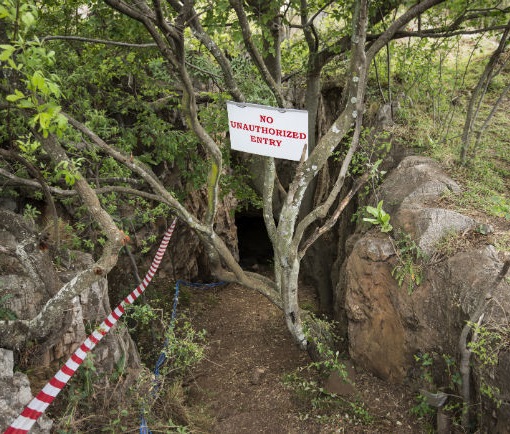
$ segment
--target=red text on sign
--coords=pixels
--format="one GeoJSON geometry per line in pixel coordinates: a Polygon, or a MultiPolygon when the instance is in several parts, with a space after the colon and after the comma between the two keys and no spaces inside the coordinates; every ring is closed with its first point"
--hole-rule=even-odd
{"type": "Polygon", "coordinates": [[[306,133],[302,132],[288,130],[284,130],[270,127],[264,127],[259,125],[242,123],[243,122],[230,121],[230,126],[234,129],[238,129],[246,131],[255,132],[261,134],[266,134],[278,137],[288,138],[295,139],[306,139],[307,135],[306,133]]]}
{"type": "Polygon", "coordinates": [[[254,143],[259,143],[268,145],[273,146],[280,146],[282,142],[282,140],[271,139],[269,138],[250,135],[250,141],[254,143]]]}

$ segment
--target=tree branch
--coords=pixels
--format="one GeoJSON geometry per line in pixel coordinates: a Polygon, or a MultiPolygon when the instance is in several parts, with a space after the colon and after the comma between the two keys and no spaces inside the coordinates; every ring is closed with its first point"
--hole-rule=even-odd
{"type": "Polygon", "coordinates": [[[253,42],[253,39],[249,23],[242,4],[241,0],[229,0],[230,4],[235,11],[239,20],[245,45],[252,59],[267,85],[271,90],[276,99],[277,105],[282,108],[286,107],[286,102],[276,82],[267,68],[261,55],[253,42]]]}
{"type": "MultiPolygon", "coordinates": [[[[223,241],[212,229],[209,225],[204,225],[191,213],[186,210],[164,187],[150,170],[136,160],[111,147],[83,124],[73,118],[69,115],[64,113],[70,124],[87,136],[93,143],[106,153],[130,169],[147,182],[157,194],[149,196],[146,192],[144,196],[166,204],[173,210],[180,219],[186,222],[191,229],[195,231],[206,247],[213,246],[215,250],[214,255],[220,257],[231,271],[224,270],[218,258],[215,270],[216,276],[222,280],[235,281],[260,292],[277,305],[279,296],[275,288],[274,282],[254,275],[247,276],[233,257],[223,241]]],[[[137,191],[122,187],[123,192],[134,193],[137,191]]]]}
{"type": "MultiPolygon", "coordinates": [[[[114,192],[122,193],[128,195],[135,195],[159,202],[161,202],[161,197],[144,191],[127,187],[110,185],[105,187],[97,188],[93,189],[96,195],[114,192]]],[[[36,181],[29,179],[19,177],[0,167],[0,175],[10,180],[13,185],[22,186],[35,189],[40,189],[40,183],[36,181]]],[[[74,190],[66,190],[52,186],[47,186],[49,191],[56,196],[69,197],[78,196],[78,192],[74,190]]],[[[121,178],[111,178],[110,181],[117,182],[136,183],[137,180],[121,178]]]]}
{"type": "Polygon", "coordinates": [[[70,41],[76,41],[88,43],[117,46],[132,48],[153,48],[158,46],[154,43],[145,43],[141,44],[118,41],[90,38],[78,36],[66,35],[53,35],[51,36],[46,36],[42,38],[41,43],[42,44],[47,41],[59,40],[70,41]]]}
{"type": "Polygon", "coordinates": [[[303,27],[307,27],[313,25],[313,21],[328,7],[332,4],[335,3],[335,0],[330,0],[330,1],[326,3],[323,7],[319,8],[313,16],[305,23],[303,27]]]}
{"type": "Polygon", "coordinates": [[[446,0],[424,0],[413,6],[396,19],[374,42],[367,51],[366,55],[368,64],[372,62],[373,57],[385,46],[402,27],[417,16],[434,6],[442,3],[446,0]]]}
{"type": "Polygon", "coordinates": [[[482,136],[485,131],[489,125],[493,117],[499,108],[500,104],[509,92],[510,90],[510,84],[508,84],[499,96],[497,100],[494,104],[489,114],[486,118],[479,130],[476,133],[476,138],[473,147],[476,150],[480,142],[482,136]]]}
{"type": "MultiPolygon", "coordinates": [[[[115,0],[104,0],[112,7],[143,23],[155,41],[160,51],[171,64],[178,73],[183,87],[182,108],[189,128],[193,130],[212,158],[208,181],[208,206],[205,224],[209,226],[209,232],[212,232],[217,207],[219,192],[219,183],[222,172],[222,157],[220,149],[201,124],[198,118],[198,112],[193,85],[185,66],[184,57],[183,28],[177,30],[171,27],[164,19],[159,0],[152,0],[156,9],[154,13],[155,19],[165,38],[163,38],[151,20],[145,15],[134,12],[121,1],[115,0]]],[[[178,18],[186,21],[186,17],[180,16],[189,14],[189,4],[186,10],[182,9],[178,18]]],[[[172,198],[172,202],[179,203],[172,198]]]]}
{"type": "Polygon", "coordinates": [[[50,208],[53,219],[53,226],[55,237],[55,242],[58,249],[60,246],[60,237],[58,221],[58,217],[56,207],[52,196],[50,192],[49,187],[46,182],[39,170],[32,164],[20,155],[17,154],[11,151],[8,151],[0,148],[0,155],[6,158],[17,161],[26,167],[31,176],[37,179],[39,186],[42,190],[47,203],[50,208]]]}
{"type": "Polygon", "coordinates": [[[145,11],[143,12],[128,5],[123,0],[105,0],[105,3],[114,9],[138,21],[144,25],[155,42],[159,50],[172,65],[174,68],[178,68],[179,63],[177,59],[174,55],[175,49],[175,45],[171,42],[178,39],[179,37],[178,33],[172,28],[168,28],[168,32],[166,35],[166,39],[170,46],[170,50],[164,40],[158,32],[154,24],[156,20],[156,16],[147,6],[144,1],[137,4],[145,11]]]}
{"type": "MultiPolygon", "coordinates": [[[[245,102],[245,98],[238,86],[234,78],[234,74],[230,63],[223,52],[201,25],[198,15],[194,9],[192,9],[189,24],[193,31],[193,35],[204,45],[215,59],[220,67],[222,71],[228,91],[237,102],[245,102]]],[[[182,8],[182,3],[179,1],[172,1],[169,2],[174,10],[179,13],[182,8]]]]}
{"type": "MultiPolygon", "coordinates": [[[[500,25],[496,26],[492,26],[480,29],[470,29],[448,30],[443,29],[445,28],[435,29],[427,29],[416,32],[412,31],[399,31],[394,34],[391,40],[414,37],[415,38],[445,38],[463,35],[470,35],[484,33],[491,31],[499,31],[505,29],[507,25],[500,25]]],[[[368,41],[375,40],[382,35],[370,35],[366,37],[368,41]]]]}
{"type": "Polygon", "coordinates": [[[468,104],[465,123],[464,126],[461,139],[461,145],[460,160],[462,165],[466,164],[468,151],[471,143],[471,136],[473,132],[473,128],[476,120],[484,97],[488,87],[494,75],[494,70],[502,54],[505,50],[508,38],[510,34],[510,20],[509,20],[501,37],[498,46],[492,54],[481,75],[473,91],[468,104]]]}
{"type": "Polygon", "coordinates": [[[274,158],[270,157],[264,157],[264,173],[263,196],[263,215],[268,235],[273,245],[275,244],[276,236],[276,226],[274,218],[273,203],[274,189],[276,177],[276,171],[274,158]]]}
{"type": "MultiPolygon", "coordinates": [[[[329,210],[339,195],[344,183],[352,159],[359,145],[361,134],[363,114],[363,107],[364,91],[361,91],[361,86],[357,86],[355,82],[350,93],[355,96],[348,102],[356,107],[355,128],[350,147],[343,161],[336,181],[327,198],[324,203],[314,209],[298,223],[292,242],[297,250],[307,228],[317,220],[326,216],[329,210]]],[[[364,54],[364,48],[360,42],[357,47],[357,55],[353,55],[359,59],[353,62],[351,69],[354,78],[358,72],[360,74],[359,81],[364,80],[369,65],[366,61],[364,54]]],[[[334,215],[338,212],[343,210],[350,200],[350,197],[342,207],[337,209],[334,215]]],[[[338,218],[339,214],[334,220],[329,227],[331,227],[338,218]]],[[[304,250],[303,255],[306,250],[312,244],[308,244],[304,250]]],[[[364,35],[360,33],[360,39],[364,35]]],[[[320,236],[314,237],[314,241],[320,236]]],[[[328,221],[325,226],[329,225],[328,221]]],[[[343,201],[339,204],[343,205],[343,201]]]]}
{"type": "MultiPolygon", "coordinates": [[[[96,146],[131,170],[136,173],[146,182],[151,186],[151,188],[159,194],[158,200],[165,203],[172,208],[181,219],[189,222],[190,214],[161,184],[154,173],[147,167],[136,159],[115,149],[109,145],[96,134],[83,124],[72,117],[69,114],[63,113],[66,117],[71,125],[91,140],[96,146]]],[[[192,224],[195,228],[201,227],[202,232],[205,229],[196,218],[193,217],[192,224]]]]}
{"type": "Polygon", "coordinates": [[[323,226],[316,228],[314,232],[303,244],[298,254],[300,259],[303,258],[306,252],[311,245],[321,236],[325,233],[330,230],[337,221],[341,214],[352,199],[359,190],[359,189],[365,185],[369,178],[369,174],[367,171],[362,177],[355,181],[354,185],[351,189],[346,195],[339,203],[336,209],[331,216],[325,223],[323,226]]]}
{"type": "MultiPolygon", "coordinates": [[[[12,348],[17,348],[28,339],[41,339],[49,335],[57,322],[62,319],[62,311],[73,298],[88,288],[110,271],[117,262],[119,250],[125,240],[123,234],[118,229],[110,215],[101,207],[99,199],[83,177],[77,177],[75,184],[75,189],[87,208],[88,212],[105,234],[107,239],[100,257],[92,266],[81,272],[59,289],[56,295],[49,299],[36,316],[29,320],[3,322],[2,345],[12,348]]],[[[64,162],[71,163],[65,152],[54,136],[50,135],[47,139],[37,134],[38,139],[55,163],[64,162]]],[[[21,255],[25,245],[20,244],[17,248],[21,255]]]]}

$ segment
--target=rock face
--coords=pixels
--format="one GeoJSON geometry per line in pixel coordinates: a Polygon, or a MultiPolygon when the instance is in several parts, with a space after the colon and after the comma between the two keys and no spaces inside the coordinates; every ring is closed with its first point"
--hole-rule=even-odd
{"type": "MultiPolygon", "coordinates": [[[[69,268],[56,270],[48,251],[40,246],[37,235],[31,225],[24,221],[20,215],[4,210],[0,210],[0,296],[3,319],[10,319],[5,316],[15,314],[18,319],[29,319],[34,317],[48,300],[56,294],[63,283],[73,278],[77,272],[93,263],[90,255],[78,252],[71,252],[72,259],[69,268]]],[[[17,366],[23,370],[31,369],[31,381],[37,382],[35,388],[42,387],[86,338],[94,326],[99,324],[111,311],[108,296],[108,282],[106,278],[102,278],[81,294],[73,299],[70,305],[63,308],[61,325],[42,342],[29,342],[17,349],[17,366]]],[[[140,361],[138,352],[126,329],[121,324],[117,324],[114,330],[103,339],[93,351],[95,366],[99,372],[111,372],[122,364],[122,368],[140,368],[140,361]]],[[[0,388],[0,400],[6,407],[12,403],[11,411],[0,411],[3,414],[19,413],[19,405],[26,405],[30,399],[30,391],[27,378],[19,372],[7,378],[6,382],[12,386],[0,388]],[[17,387],[19,391],[17,397],[11,396],[17,387]]],[[[1,349],[4,360],[12,360],[12,352],[1,349]]]]}
{"type": "MultiPolygon", "coordinates": [[[[423,282],[409,295],[404,284],[401,288],[392,274],[398,260],[395,242],[388,234],[361,226],[348,242],[350,253],[342,267],[343,277],[339,279],[336,294],[338,316],[344,312],[347,317],[350,355],[355,363],[370,370],[383,379],[394,382],[419,382],[421,367],[414,357],[427,353],[439,359],[449,356],[460,363],[459,339],[466,320],[476,322],[481,318],[471,318],[478,308],[484,306],[482,324],[491,329],[506,329],[503,339],[508,339],[507,313],[510,309],[510,285],[508,279],[500,278],[496,287],[497,276],[503,271],[504,259],[484,236],[475,232],[477,224],[473,219],[437,206],[437,200],[446,191],[459,192],[459,186],[443,174],[435,161],[420,157],[408,157],[394,170],[383,184],[378,199],[384,199],[384,209],[391,214],[391,222],[395,230],[405,230],[430,258],[425,266],[423,282]],[[438,240],[455,233],[459,240],[469,236],[475,241],[461,251],[448,256],[437,254],[438,240]]],[[[475,367],[472,373],[472,383],[476,386],[478,402],[482,402],[483,414],[488,415],[480,422],[485,428],[508,425],[508,410],[510,403],[510,354],[504,344],[496,348],[499,364],[492,366],[489,374],[483,361],[472,355],[475,367]],[[503,402],[499,410],[493,401],[479,392],[481,382],[500,390],[496,397],[503,402]]],[[[438,369],[433,381],[438,389],[447,386],[444,369],[438,369]]],[[[440,366],[440,360],[435,360],[436,367],[440,366]]]]}
{"type": "Polygon", "coordinates": [[[378,200],[384,200],[384,207],[386,212],[390,213],[394,226],[401,229],[412,236],[413,240],[418,240],[419,245],[422,250],[430,254],[439,240],[449,232],[461,232],[474,226],[474,220],[454,211],[439,208],[428,204],[435,202],[445,193],[450,191],[454,193],[460,192],[460,187],[443,173],[438,165],[431,158],[412,156],[404,159],[394,171],[389,175],[382,188],[378,200]]]}
{"type": "MultiPolygon", "coordinates": [[[[13,352],[9,350],[0,349],[0,381],[2,385],[2,389],[0,395],[0,429],[7,428],[12,421],[16,418],[26,405],[32,398],[30,383],[26,375],[19,372],[13,373],[14,363],[13,352]]],[[[43,415],[38,420],[30,432],[36,434],[49,434],[53,423],[50,419],[43,415]]]]}

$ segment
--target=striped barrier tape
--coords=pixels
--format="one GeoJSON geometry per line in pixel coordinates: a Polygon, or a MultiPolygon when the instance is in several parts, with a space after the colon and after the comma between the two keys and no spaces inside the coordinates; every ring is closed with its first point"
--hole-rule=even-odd
{"type": "Polygon", "coordinates": [[[25,408],[22,412],[7,429],[3,434],[23,434],[27,433],[52,402],[74,374],[88,354],[116,323],[120,317],[124,314],[125,307],[133,303],[146,289],[158,269],[176,225],[177,219],[174,219],[164,236],[149,270],[143,280],[110,314],[100,325],[82,344],[65,363],[64,365],[25,408]]]}

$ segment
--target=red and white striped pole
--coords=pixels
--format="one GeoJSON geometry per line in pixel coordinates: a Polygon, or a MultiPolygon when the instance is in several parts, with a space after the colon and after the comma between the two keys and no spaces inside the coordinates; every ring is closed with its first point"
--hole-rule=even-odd
{"type": "Polygon", "coordinates": [[[144,291],[151,281],[157,270],[168,245],[176,224],[177,219],[174,220],[164,236],[162,241],[149,270],[143,280],[119,305],[81,345],[66,362],[64,365],[25,408],[22,412],[7,429],[3,434],[23,434],[27,433],[38,419],[52,402],[74,374],[88,354],[116,323],[123,314],[126,306],[132,304],[144,291]]]}

